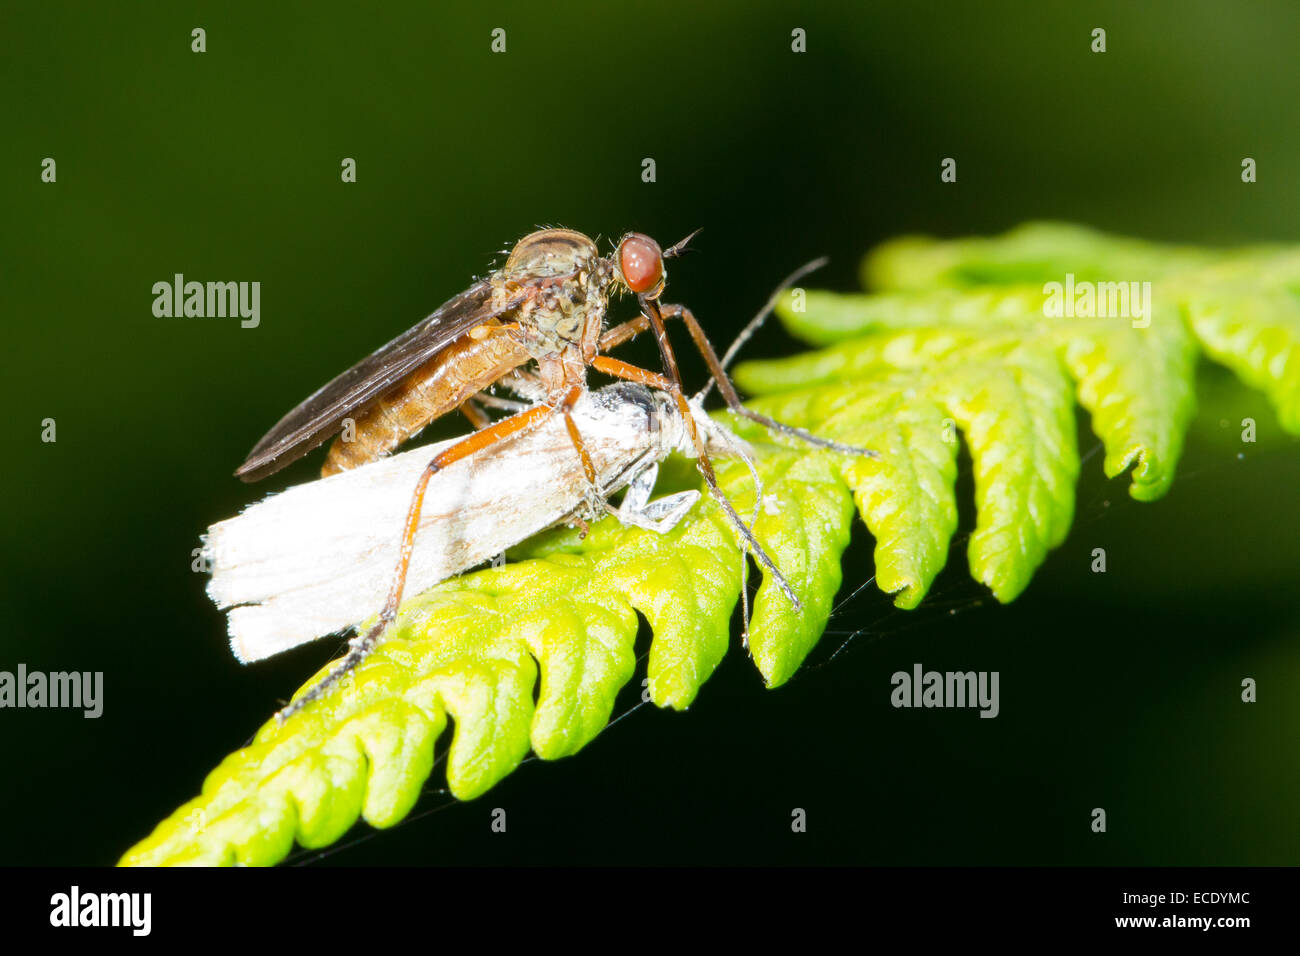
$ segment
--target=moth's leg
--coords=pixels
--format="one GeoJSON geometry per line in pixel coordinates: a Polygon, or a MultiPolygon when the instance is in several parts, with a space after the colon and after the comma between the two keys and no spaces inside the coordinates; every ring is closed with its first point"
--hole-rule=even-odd
{"type": "Polygon", "coordinates": [[[377,622],[363,635],[359,634],[350,641],[348,652],[327,676],[278,713],[281,723],[313,701],[319,699],[366,658],[378,643],[384,632],[396,617],[401,602],[425,494],[429,481],[434,475],[452,464],[537,424],[554,410],[549,406],[539,405],[521,414],[505,419],[469,436],[435,456],[422,472],[413,492],[400,538],[399,555],[387,599],[377,622]]]}
{"type": "MultiPolygon", "coordinates": [[[[538,374],[517,368],[498,380],[498,384],[526,401],[537,403],[545,401],[549,396],[538,374]]],[[[506,399],[497,399],[502,402],[506,399]]]]}
{"type": "Polygon", "coordinates": [[[797,611],[802,609],[802,605],[789,583],[748,527],[735,511],[734,507],[720,488],[703,437],[700,433],[690,406],[682,392],[677,365],[666,336],[656,303],[648,300],[642,304],[650,314],[665,366],[670,371],[667,377],[607,356],[597,356],[592,364],[597,370],[615,377],[658,388],[670,394],[677,405],[696,451],[697,465],[711,493],[759,562],[787,596],[797,611]]]}
{"type": "Polygon", "coordinates": [[[637,470],[628,483],[626,492],[621,506],[621,510],[628,510],[638,514],[643,513],[649,504],[651,495],[658,478],[658,462],[652,459],[649,463],[637,470]]]}
{"type": "Polygon", "coordinates": [[[516,414],[528,410],[533,403],[523,402],[505,398],[485,392],[480,392],[473,399],[480,405],[516,414]]]}
{"type": "Polygon", "coordinates": [[[658,476],[658,462],[652,461],[634,475],[628,484],[627,491],[620,506],[611,509],[623,525],[641,528],[665,535],[675,528],[699,499],[699,491],[692,490],[676,493],[653,501],[649,500],[658,476]]]}
{"type": "Polygon", "coordinates": [[[476,400],[478,396],[467,400],[460,406],[460,410],[476,430],[482,430],[492,425],[492,420],[482,409],[476,400]]]}
{"type": "Polygon", "coordinates": [[[460,406],[460,410],[476,429],[480,430],[493,424],[493,419],[484,411],[484,407],[505,411],[512,415],[527,411],[532,404],[503,398],[482,390],[460,406]]]}

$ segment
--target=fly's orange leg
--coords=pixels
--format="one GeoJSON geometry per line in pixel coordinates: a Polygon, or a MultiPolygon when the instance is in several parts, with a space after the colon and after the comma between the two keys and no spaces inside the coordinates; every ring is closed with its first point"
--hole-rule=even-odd
{"type": "Polygon", "coordinates": [[[568,433],[572,442],[580,457],[585,475],[590,485],[597,486],[597,475],[596,470],[571,414],[573,409],[584,391],[584,386],[574,386],[567,393],[559,408],[564,417],[568,433]]]}
{"type": "MultiPolygon", "coordinates": [[[[597,503],[601,498],[595,467],[571,413],[584,391],[584,386],[575,386],[569,390],[559,408],[563,415],[569,436],[580,457],[585,476],[589,486],[589,501],[593,514],[599,515],[601,510],[597,503]]],[[[579,529],[580,539],[584,539],[590,531],[590,524],[579,514],[572,519],[579,529]]]]}
{"type": "Polygon", "coordinates": [[[672,395],[699,455],[700,466],[709,480],[715,481],[712,465],[704,449],[704,443],[698,434],[695,419],[679,385],[664,375],[647,370],[608,356],[601,355],[595,358],[591,366],[597,370],[614,377],[661,389],[672,395]]]}
{"type": "Polygon", "coordinates": [[[277,716],[281,722],[326,693],[355,668],[371,653],[386,629],[396,617],[401,602],[427,485],[433,476],[450,465],[539,423],[553,409],[544,405],[539,405],[474,433],[436,456],[428,464],[418,480],[410,502],[400,541],[399,556],[390,590],[378,620],[365,634],[354,637],[349,643],[349,651],[328,675],[299,698],[286,706],[277,716]]]}
{"type": "Polygon", "coordinates": [[[656,303],[647,299],[643,304],[651,316],[668,376],[661,375],[606,356],[598,356],[593,363],[593,367],[611,376],[660,388],[672,395],[681,413],[696,451],[698,467],[710,492],[757,560],[790,600],[796,611],[802,611],[801,602],[782,573],[739,515],[718,484],[703,436],[699,432],[692,409],[682,393],[677,365],[666,336],[656,303]]]}
{"type": "MultiPolygon", "coordinates": [[[[880,458],[877,452],[822,438],[804,429],[784,423],[746,408],[700,324],[689,309],[681,305],[672,304],[661,306],[661,321],[674,318],[682,320],[731,411],[781,434],[841,453],[874,458],[880,458]]],[[[600,346],[603,350],[622,344],[653,325],[649,316],[643,315],[611,328],[601,337],[600,346]]],[[[770,305],[759,316],[766,313],[770,305]]]]}

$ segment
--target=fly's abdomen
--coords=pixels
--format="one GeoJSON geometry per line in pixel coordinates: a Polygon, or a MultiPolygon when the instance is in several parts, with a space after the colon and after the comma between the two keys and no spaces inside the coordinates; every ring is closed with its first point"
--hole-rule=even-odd
{"type": "Polygon", "coordinates": [[[444,349],[410,375],[399,387],[389,392],[355,418],[353,428],[344,430],[333,442],[321,473],[323,477],[368,463],[392,451],[435,419],[456,409],[468,399],[529,359],[529,353],[509,335],[497,333],[478,338],[471,334],[444,349]]]}

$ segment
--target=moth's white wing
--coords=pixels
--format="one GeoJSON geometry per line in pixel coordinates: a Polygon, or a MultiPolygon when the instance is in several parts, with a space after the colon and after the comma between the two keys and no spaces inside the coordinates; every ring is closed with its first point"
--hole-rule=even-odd
{"type": "MultiPolygon", "coordinates": [[[[208,529],[204,547],[214,573],[207,592],[220,608],[230,608],[228,620],[232,651],[243,662],[259,660],[354,625],[377,613],[385,601],[398,555],[399,539],[416,480],[431,458],[452,441],[404,453],[283,491],[208,529]]],[[[587,482],[561,416],[555,414],[530,431],[452,465],[432,477],[425,498],[404,593],[409,597],[488,559],[573,513],[586,500],[587,482]]],[[[680,437],[651,429],[647,403],[626,400],[627,388],[612,387],[584,397],[572,412],[606,492],[620,488],[635,465],[648,459],[660,460],[680,437]]]]}

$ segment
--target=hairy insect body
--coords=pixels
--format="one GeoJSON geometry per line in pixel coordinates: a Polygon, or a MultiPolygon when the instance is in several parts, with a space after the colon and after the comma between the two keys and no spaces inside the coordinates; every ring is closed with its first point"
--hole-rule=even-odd
{"type": "Polygon", "coordinates": [[[323,477],[360,466],[385,455],[399,446],[435,419],[456,409],[471,397],[528,360],[529,355],[524,346],[500,328],[500,322],[491,322],[479,327],[488,331],[480,336],[469,335],[439,352],[397,387],[356,417],[354,435],[348,436],[346,432],[335,438],[321,472],[323,477]]]}
{"type": "Polygon", "coordinates": [[[540,383],[548,403],[559,403],[568,388],[585,382],[585,369],[595,355],[603,327],[613,271],[590,239],[572,230],[550,229],[534,233],[519,241],[503,267],[491,278],[494,297],[506,302],[528,283],[535,291],[523,303],[475,329],[435,355],[398,386],[355,417],[355,434],[336,437],[321,472],[324,477],[368,463],[397,448],[435,419],[451,411],[531,359],[537,361],[540,383]]]}

